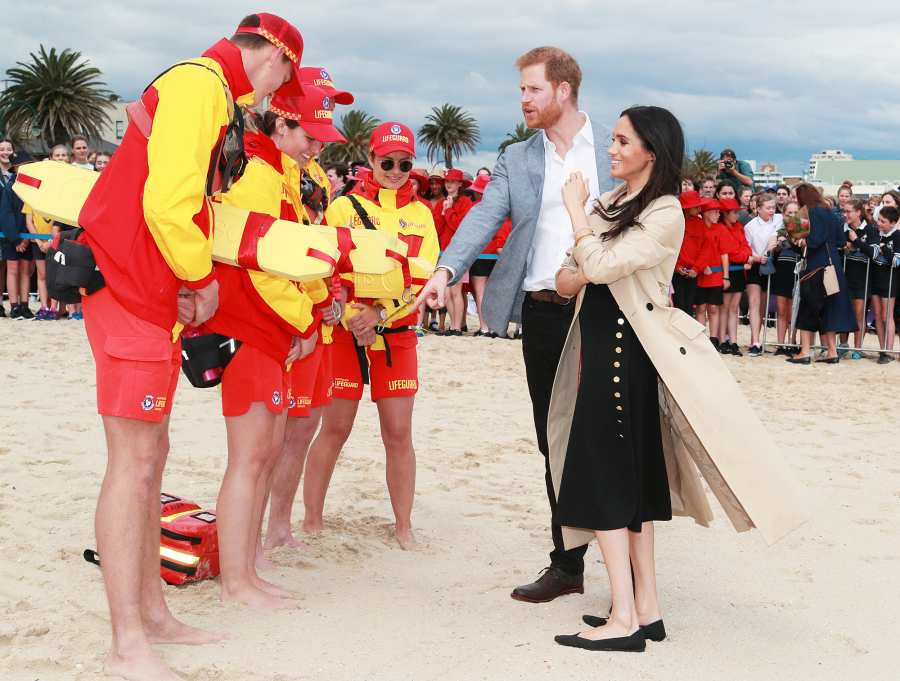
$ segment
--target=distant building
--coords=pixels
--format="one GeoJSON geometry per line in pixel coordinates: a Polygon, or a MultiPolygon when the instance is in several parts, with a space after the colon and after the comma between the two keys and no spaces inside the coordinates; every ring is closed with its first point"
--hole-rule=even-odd
{"type": "Polygon", "coordinates": [[[900,160],[853,160],[819,159],[816,163],[816,170],[813,176],[808,177],[808,181],[822,190],[825,195],[835,195],[843,182],[848,181],[852,183],[854,196],[865,197],[875,194],[881,194],[890,189],[896,189],[900,184],[900,160]]]}
{"type": "MultiPolygon", "coordinates": [[[[102,126],[99,139],[89,139],[88,143],[91,150],[111,154],[117,149],[123,138],[128,121],[126,110],[129,102],[117,100],[109,102],[107,111],[110,119],[109,123],[102,126]]],[[[34,156],[44,156],[48,151],[37,136],[24,141],[20,146],[34,156]]],[[[0,81],[0,87],[4,86],[7,81],[0,81]]]]}
{"type": "Polygon", "coordinates": [[[815,177],[817,172],[818,163],[822,161],[853,161],[853,156],[840,150],[825,150],[811,156],[807,173],[807,177],[811,179],[815,177]]]}
{"type": "Polygon", "coordinates": [[[771,163],[762,163],[754,173],[753,177],[754,187],[757,190],[769,187],[773,187],[784,183],[784,177],[775,164],[771,163]]]}

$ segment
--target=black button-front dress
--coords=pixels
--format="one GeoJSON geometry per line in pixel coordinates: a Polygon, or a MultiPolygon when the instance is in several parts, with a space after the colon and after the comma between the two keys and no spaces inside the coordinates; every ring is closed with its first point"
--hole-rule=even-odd
{"type": "Polygon", "coordinates": [[[568,446],[558,497],[556,522],[566,526],[598,530],[628,529],[639,533],[642,522],[672,519],[671,503],[660,429],[657,372],[607,286],[587,284],[579,316],[581,339],[581,364],[580,379],[568,446]]]}

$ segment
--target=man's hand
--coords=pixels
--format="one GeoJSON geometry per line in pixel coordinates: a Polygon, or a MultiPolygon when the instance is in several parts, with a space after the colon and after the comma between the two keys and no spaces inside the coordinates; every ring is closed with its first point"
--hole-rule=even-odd
{"type": "Polygon", "coordinates": [[[415,307],[420,308],[427,304],[432,309],[436,310],[445,307],[445,298],[447,287],[450,277],[449,271],[442,268],[438,268],[420,292],[415,302],[415,307]]]}
{"type": "Polygon", "coordinates": [[[377,336],[373,327],[372,329],[366,330],[359,333],[354,333],[354,337],[355,337],[358,345],[365,347],[374,344],[377,336]]]}
{"type": "Polygon", "coordinates": [[[357,314],[350,318],[347,323],[348,329],[356,335],[374,329],[380,321],[380,319],[375,307],[370,305],[354,303],[350,306],[357,311],[357,314]]]}
{"type": "Polygon", "coordinates": [[[219,286],[217,281],[213,280],[206,286],[200,289],[194,290],[195,298],[195,313],[191,325],[198,326],[208,320],[215,314],[219,303],[218,298],[219,286]]]}
{"type": "Polygon", "coordinates": [[[343,302],[338,302],[335,300],[323,313],[322,319],[323,323],[329,326],[336,326],[340,321],[343,315],[344,307],[343,302]]]}
{"type": "Polygon", "coordinates": [[[178,320],[181,324],[186,325],[192,324],[196,313],[196,307],[195,292],[183,286],[179,291],[177,300],[178,314],[178,320]]]}
{"type": "Polygon", "coordinates": [[[291,343],[290,348],[285,363],[285,369],[289,368],[291,364],[299,359],[301,355],[301,339],[298,337],[293,337],[291,343]]]}

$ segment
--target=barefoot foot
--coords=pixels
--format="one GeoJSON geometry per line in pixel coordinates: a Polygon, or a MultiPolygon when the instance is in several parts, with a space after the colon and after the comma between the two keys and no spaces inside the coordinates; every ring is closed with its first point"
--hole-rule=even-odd
{"type": "Polygon", "coordinates": [[[182,681],[151,649],[140,654],[130,655],[122,655],[110,653],[104,664],[104,673],[109,676],[124,678],[128,681],[182,681]]]}
{"type": "Polygon", "coordinates": [[[395,528],[395,536],[400,546],[404,550],[413,550],[417,544],[415,537],[411,529],[409,528],[402,530],[395,528]]]}
{"type": "Polygon", "coordinates": [[[272,549],[281,546],[285,546],[296,549],[307,550],[310,548],[308,544],[296,539],[289,530],[281,530],[275,531],[271,530],[267,533],[264,546],[266,550],[272,549]]]}
{"type": "Polygon", "coordinates": [[[320,519],[304,519],[300,529],[306,534],[315,536],[321,534],[323,530],[323,521],[320,519]]]}
{"type": "Polygon", "coordinates": [[[145,629],[148,640],[153,644],[168,644],[201,645],[219,642],[227,639],[226,635],[190,626],[169,615],[164,621],[145,623],[145,629]]]}
{"type": "Polygon", "coordinates": [[[221,598],[222,602],[235,602],[243,604],[253,608],[269,610],[277,610],[294,608],[298,606],[296,602],[286,598],[281,598],[268,593],[250,584],[247,584],[230,590],[222,589],[221,598]]]}
{"type": "Polygon", "coordinates": [[[256,575],[257,576],[251,576],[251,581],[254,587],[279,598],[293,598],[293,594],[286,590],[256,575]]]}

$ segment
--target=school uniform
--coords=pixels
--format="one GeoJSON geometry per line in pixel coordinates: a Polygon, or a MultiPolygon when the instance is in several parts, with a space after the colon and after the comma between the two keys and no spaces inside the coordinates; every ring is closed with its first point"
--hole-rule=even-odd
{"type": "Polygon", "coordinates": [[[674,291],[673,300],[676,307],[691,315],[695,300],[697,285],[697,278],[684,276],[677,272],[682,268],[691,269],[698,273],[704,268],[699,264],[699,260],[704,240],[705,224],[700,216],[692,216],[685,219],[685,231],[684,236],[673,276],[673,285],[674,291]]]}
{"type": "MultiPolygon", "coordinates": [[[[870,288],[870,276],[871,260],[866,246],[880,242],[880,233],[876,226],[868,224],[864,219],[854,231],[857,237],[853,242],[848,239],[850,250],[844,255],[844,269],[850,297],[856,300],[864,300],[870,288]]],[[[845,223],[844,228],[845,233],[849,233],[851,227],[845,223]]]]}
{"type": "Polygon", "coordinates": [[[741,223],[737,222],[731,225],[724,225],[724,232],[727,236],[726,252],[729,258],[729,274],[730,278],[729,287],[724,293],[739,293],[744,291],[746,287],[746,279],[744,266],[750,257],[751,250],[744,233],[744,228],[741,223]]]}
{"type": "Polygon", "coordinates": [[[888,233],[878,233],[878,240],[868,245],[866,249],[872,259],[871,270],[871,295],[887,298],[896,298],[900,281],[900,268],[894,266],[894,258],[900,254],[900,227],[895,225],[888,233]]]}
{"type": "MultiPolygon", "coordinates": [[[[749,221],[744,227],[745,237],[751,249],[752,256],[759,257],[767,254],[769,243],[783,225],[783,218],[780,214],[776,214],[771,221],[767,222],[758,216],[749,221]]],[[[760,274],[760,264],[755,262],[745,276],[747,285],[754,284],[766,288],[768,277],[760,274]]]]}
{"type": "Polygon", "coordinates": [[[724,274],[722,266],[722,256],[727,253],[727,246],[731,238],[723,224],[714,223],[705,227],[704,238],[699,261],[700,273],[697,279],[697,287],[694,304],[721,305],[723,302],[723,294],[724,274]],[[711,273],[706,275],[703,271],[706,267],[710,267],[711,273]]]}

